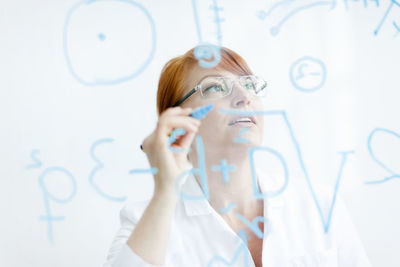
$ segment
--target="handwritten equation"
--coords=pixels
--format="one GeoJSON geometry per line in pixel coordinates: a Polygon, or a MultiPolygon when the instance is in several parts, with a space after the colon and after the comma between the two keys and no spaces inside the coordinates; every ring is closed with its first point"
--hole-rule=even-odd
{"type": "MultiPolygon", "coordinates": [[[[286,161],[282,155],[277,151],[264,146],[256,146],[249,149],[249,156],[251,168],[251,175],[253,187],[253,196],[257,199],[261,199],[275,197],[282,194],[285,190],[289,182],[289,172],[286,161]],[[284,179],[282,184],[278,190],[261,193],[258,188],[254,160],[254,152],[261,151],[272,155],[278,159],[284,171],[284,179]]],[[[47,230],[49,242],[54,243],[54,222],[66,220],[66,216],[54,215],[51,210],[51,203],[58,204],[67,204],[73,199],[77,192],[77,183],[74,175],[64,167],[58,166],[51,166],[44,169],[39,176],[38,180],[42,195],[45,211],[45,215],[40,215],[40,220],[47,223],[47,230]],[[46,184],[46,180],[54,176],[62,177],[70,183],[70,189],[68,195],[61,197],[57,196],[50,192],[46,184]]],[[[334,209],[337,194],[339,190],[344,169],[348,158],[355,151],[340,151],[339,154],[342,160],[338,169],[336,181],[333,190],[333,197],[331,201],[328,217],[324,217],[322,210],[309,176],[307,166],[305,165],[301,149],[289,119],[284,110],[266,111],[254,111],[226,110],[222,109],[218,111],[222,114],[250,116],[260,115],[267,116],[277,116],[284,121],[291,139],[292,144],[295,149],[302,170],[307,183],[308,188],[320,217],[324,231],[328,233],[330,223],[334,209]]],[[[198,167],[183,172],[180,176],[175,179],[175,192],[181,199],[190,200],[198,200],[209,199],[209,190],[207,182],[207,177],[203,142],[201,136],[195,136],[196,148],[198,159],[198,167]],[[203,194],[194,196],[182,193],[179,189],[179,185],[182,179],[190,174],[199,175],[200,179],[200,184],[203,194]]],[[[88,177],[88,182],[98,195],[110,201],[117,202],[122,202],[127,200],[127,196],[117,196],[109,194],[100,184],[96,182],[96,174],[102,170],[104,166],[104,162],[96,155],[96,150],[99,146],[110,145],[115,141],[111,138],[104,138],[95,141],[90,148],[89,152],[94,163],[95,163],[88,177]]],[[[390,174],[389,176],[374,180],[365,182],[366,185],[381,184],[388,181],[400,178],[400,172],[378,157],[374,149],[372,142],[377,135],[385,135],[394,138],[400,138],[400,134],[388,129],[380,128],[375,128],[368,137],[367,145],[370,156],[376,163],[379,166],[390,174]]],[[[221,173],[221,177],[224,183],[229,183],[229,173],[235,171],[235,166],[230,164],[225,159],[221,159],[221,164],[212,166],[212,170],[221,173]]],[[[32,162],[26,166],[26,170],[42,168],[43,164],[39,157],[40,151],[37,149],[31,151],[32,162]]],[[[130,175],[143,174],[156,174],[158,170],[153,167],[146,169],[135,168],[127,171],[130,175]]],[[[235,212],[235,216],[242,219],[245,224],[257,234],[260,234],[255,226],[257,222],[262,221],[262,218],[256,218],[251,222],[247,221],[239,214],[235,212]]],[[[226,213],[233,211],[237,203],[230,203],[227,207],[220,211],[226,213]]],[[[181,150],[175,153],[182,153],[181,150]]],[[[243,134],[241,130],[239,136],[243,134]]],[[[242,135],[241,139],[245,139],[242,135]]]]}
{"type": "MultiPolygon", "coordinates": [[[[261,21],[269,18],[276,13],[279,13],[278,17],[278,22],[273,25],[270,29],[270,34],[273,36],[277,36],[285,24],[289,21],[293,19],[299,14],[303,13],[304,11],[316,8],[325,7],[327,11],[331,11],[337,8],[339,0],[324,0],[326,1],[318,0],[281,0],[268,5],[265,9],[259,10],[256,14],[261,21]]],[[[396,8],[400,7],[400,1],[396,0],[382,1],[378,0],[341,0],[347,11],[354,5],[361,5],[365,8],[385,8],[385,11],[378,23],[377,27],[373,31],[374,36],[378,35],[382,27],[389,18],[389,14],[396,8]],[[380,3],[383,2],[385,4],[389,1],[389,6],[385,7],[380,3]]],[[[395,37],[400,31],[400,17],[398,17],[399,21],[397,23],[394,19],[391,23],[395,31],[395,37]]]]}

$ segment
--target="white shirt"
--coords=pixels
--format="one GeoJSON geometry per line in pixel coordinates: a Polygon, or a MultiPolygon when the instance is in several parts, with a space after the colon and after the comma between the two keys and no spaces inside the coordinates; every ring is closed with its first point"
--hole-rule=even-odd
{"type": "MultiPolygon", "coordinates": [[[[308,188],[300,187],[291,181],[285,191],[279,196],[264,199],[264,216],[267,221],[264,225],[264,231],[262,254],[263,266],[272,267],[367,267],[371,266],[364,251],[363,246],[353,225],[341,198],[337,196],[328,233],[324,232],[323,224],[308,188]]],[[[182,199],[178,201],[172,223],[167,253],[164,266],[184,267],[233,266],[255,267],[254,263],[249,251],[240,238],[224,220],[210,205],[206,199],[199,201],[182,199]]],[[[129,248],[126,242],[150,201],[144,201],[128,204],[122,209],[120,214],[121,226],[112,244],[104,267],[150,267],[155,266],[144,261],[129,248]]],[[[185,194],[196,196],[201,195],[202,191],[194,177],[190,175],[183,185],[181,190],[185,194]]],[[[320,204],[326,219],[332,200],[332,194],[318,194],[320,204]]],[[[266,180],[264,176],[258,181],[261,192],[267,192],[266,180]]]]}

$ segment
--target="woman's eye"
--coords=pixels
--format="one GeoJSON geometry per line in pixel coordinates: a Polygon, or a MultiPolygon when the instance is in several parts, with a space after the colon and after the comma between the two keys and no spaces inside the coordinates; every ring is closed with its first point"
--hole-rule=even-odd
{"type": "Polygon", "coordinates": [[[248,89],[255,89],[254,83],[252,82],[246,82],[245,87],[248,89]]]}
{"type": "Polygon", "coordinates": [[[223,91],[222,87],[218,85],[212,85],[214,86],[210,86],[205,89],[205,92],[209,93],[212,92],[219,92],[223,91]]]}

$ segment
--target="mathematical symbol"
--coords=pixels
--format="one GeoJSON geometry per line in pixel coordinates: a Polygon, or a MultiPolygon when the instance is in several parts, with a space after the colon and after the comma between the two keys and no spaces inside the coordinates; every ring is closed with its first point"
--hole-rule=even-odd
{"type": "Polygon", "coordinates": [[[229,181],[229,172],[231,171],[235,171],[235,169],[236,169],[234,165],[228,165],[225,159],[222,159],[220,165],[213,165],[212,168],[213,171],[221,171],[223,179],[223,180],[225,183],[229,181]]]}

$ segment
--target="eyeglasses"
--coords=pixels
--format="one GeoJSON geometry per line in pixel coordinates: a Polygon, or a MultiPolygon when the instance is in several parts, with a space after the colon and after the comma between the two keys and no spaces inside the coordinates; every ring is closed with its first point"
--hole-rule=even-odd
{"type": "Polygon", "coordinates": [[[229,95],[232,91],[233,86],[236,79],[237,79],[240,85],[245,89],[255,96],[260,97],[266,96],[265,95],[267,84],[265,80],[260,77],[252,75],[248,75],[244,76],[241,76],[237,78],[226,76],[209,76],[200,81],[200,83],[173,105],[175,107],[181,104],[188,98],[197,91],[200,91],[202,98],[210,99],[216,99],[224,97],[229,95]]]}

